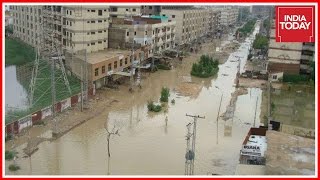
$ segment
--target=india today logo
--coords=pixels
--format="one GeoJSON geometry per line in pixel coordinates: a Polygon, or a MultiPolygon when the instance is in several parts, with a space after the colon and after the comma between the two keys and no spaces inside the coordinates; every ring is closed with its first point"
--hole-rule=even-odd
{"type": "Polygon", "coordinates": [[[315,42],[315,15],[314,17],[315,7],[313,6],[276,6],[276,42],[315,42]]]}

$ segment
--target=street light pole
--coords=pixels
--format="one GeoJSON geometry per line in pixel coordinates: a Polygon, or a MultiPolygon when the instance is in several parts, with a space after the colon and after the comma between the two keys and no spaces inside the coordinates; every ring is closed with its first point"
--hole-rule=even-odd
{"type": "MultiPolygon", "coordinates": [[[[217,145],[218,143],[218,123],[220,112],[221,105],[223,97],[223,92],[221,92],[221,96],[219,105],[218,112],[216,119],[217,127],[216,142],[217,145]]],[[[215,87],[221,91],[219,87],[217,86],[215,86],[215,87]]]]}

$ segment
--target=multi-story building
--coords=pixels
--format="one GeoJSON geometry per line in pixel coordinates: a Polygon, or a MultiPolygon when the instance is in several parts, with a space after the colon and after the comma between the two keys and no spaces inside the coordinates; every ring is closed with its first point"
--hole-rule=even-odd
{"type": "Polygon", "coordinates": [[[155,15],[160,15],[161,11],[161,6],[141,6],[141,11],[142,15],[150,15],[148,16],[155,15]]]}
{"type": "Polygon", "coordinates": [[[186,7],[185,8],[181,7],[177,8],[177,9],[170,7],[163,6],[161,14],[163,16],[167,16],[169,19],[169,21],[175,21],[176,23],[176,41],[178,45],[189,43],[207,34],[209,30],[209,10],[207,9],[202,9],[186,7]]]}
{"type": "Polygon", "coordinates": [[[172,48],[174,47],[175,35],[176,21],[171,21],[169,22],[167,17],[161,16],[134,16],[131,20],[127,19],[113,19],[112,26],[109,30],[109,46],[115,48],[130,48],[132,43],[137,44],[141,46],[149,45],[151,46],[149,50],[152,54],[154,49],[156,52],[160,52],[166,49],[172,48]]]}
{"type": "Polygon", "coordinates": [[[276,42],[275,37],[275,30],[274,19],[271,24],[270,35],[269,47],[268,58],[268,71],[271,73],[297,74],[302,73],[310,73],[310,64],[314,59],[314,51],[315,53],[314,43],[302,43],[296,42],[298,43],[288,42],[276,42]]]}
{"type": "Polygon", "coordinates": [[[236,7],[228,7],[220,9],[221,10],[220,23],[221,25],[226,26],[234,25],[237,21],[238,19],[239,9],[236,7]]]}
{"type": "Polygon", "coordinates": [[[43,26],[50,24],[50,27],[54,28],[55,37],[62,50],[75,52],[86,48],[88,53],[102,50],[108,47],[108,29],[109,23],[108,21],[109,17],[108,6],[73,6],[9,6],[13,12],[13,25],[14,35],[29,44],[35,47],[39,44],[41,36],[45,27],[43,26]]]}
{"type": "Polygon", "coordinates": [[[113,18],[122,18],[126,17],[135,16],[141,15],[141,6],[110,6],[110,17],[113,18]]]}
{"type": "Polygon", "coordinates": [[[10,11],[5,11],[5,26],[12,25],[13,23],[13,19],[10,11]]]}
{"type": "Polygon", "coordinates": [[[220,27],[220,22],[219,20],[221,15],[221,11],[220,10],[210,9],[209,10],[209,29],[208,29],[210,33],[213,33],[216,34],[220,27]]]}
{"type": "Polygon", "coordinates": [[[265,17],[270,16],[270,14],[272,10],[273,6],[267,5],[255,5],[251,7],[251,11],[253,16],[260,18],[264,18],[265,17]]]}

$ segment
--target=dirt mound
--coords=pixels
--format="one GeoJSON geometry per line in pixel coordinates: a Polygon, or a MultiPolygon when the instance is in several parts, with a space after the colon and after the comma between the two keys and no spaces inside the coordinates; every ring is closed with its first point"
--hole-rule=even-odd
{"type": "Polygon", "coordinates": [[[183,96],[187,96],[196,97],[198,96],[202,88],[203,87],[199,84],[190,82],[185,82],[187,83],[183,83],[179,85],[178,85],[176,89],[179,94],[183,96]]]}

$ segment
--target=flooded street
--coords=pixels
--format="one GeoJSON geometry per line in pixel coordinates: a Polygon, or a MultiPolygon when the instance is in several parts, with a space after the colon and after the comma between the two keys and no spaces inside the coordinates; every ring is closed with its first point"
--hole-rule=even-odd
{"type": "MultiPolygon", "coordinates": [[[[215,78],[203,79],[191,77],[191,83],[197,86],[201,89],[191,96],[183,96],[178,87],[185,83],[185,79],[190,79],[190,70],[193,62],[199,59],[199,55],[192,54],[178,67],[169,71],[158,71],[150,74],[145,74],[142,83],[143,88],[129,94],[127,85],[120,86],[120,90],[97,90],[97,97],[104,97],[118,101],[90,120],[75,128],[57,140],[44,142],[39,145],[39,150],[29,158],[23,158],[22,148],[26,147],[26,143],[16,148],[20,156],[17,161],[21,168],[16,174],[23,175],[120,175],[184,175],[186,144],[186,125],[193,120],[185,114],[205,116],[205,119],[199,119],[197,125],[196,153],[195,158],[195,175],[217,174],[226,175],[234,175],[242,143],[249,129],[253,126],[256,107],[256,97],[258,97],[256,126],[259,125],[260,104],[262,91],[251,87],[246,95],[239,95],[233,120],[224,121],[220,118],[216,122],[221,94],[223,94],[220,115],[225,112],[231,98],[231,93],[235,91],[234,82],[238,68],[238,61],[240,57],[240,68],[242,72],[246,62],[249,49],[255,35],[259,29],[258,24],[253,33],[240,47],[236,52],[231,54],[226,62],[219,66],[219,72],[215,78]],[[170,87],[168,110],[157,113],[149,113],[147,107],[147,102],[151,100],[158,102],[162,86],[170,87]],[[106,122],[110,130],[114,127],[119,130],[120,136],[111,136],[110,147],[112,158],[108,159],[107,146],[107,134],[105,128],[106,122]],[[169,103],[175,98],[175,104],[169,103]],[[167,127],[165,120],[168,116],[167,127]]],[[[13,174],[7,170],[10,163],[6,163],[6,174],[13,174]]],[[[232,40],[232,35],[228,40],[232,40]]]]}

